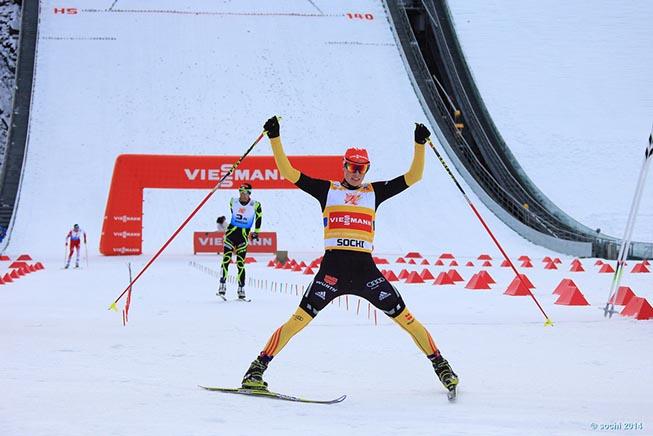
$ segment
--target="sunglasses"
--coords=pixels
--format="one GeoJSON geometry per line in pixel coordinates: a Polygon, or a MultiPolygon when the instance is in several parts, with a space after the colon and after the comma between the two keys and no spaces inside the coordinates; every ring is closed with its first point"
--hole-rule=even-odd
{"type": "Polygon", "coordinates": [[[251,195],[251,190],[244,188],[239,188],[239,192],[242,193],[246,193],[251,195]]]}
{"type": "Polygon", "coordinates": [[[361,174],[364,174],[369,170],[370,164],[362,164],[347,162],[344,163],[344,168],[349,172],[353,173],[357,172],[361,174]]]}

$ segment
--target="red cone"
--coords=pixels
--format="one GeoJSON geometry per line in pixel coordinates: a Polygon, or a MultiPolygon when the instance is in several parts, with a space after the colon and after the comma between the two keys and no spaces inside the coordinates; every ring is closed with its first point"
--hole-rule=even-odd
{"type": "Polygon", "coordinates": [[[420,263],[420,265],[429,265],[429,263],[427,259],[423,259],[420,263]]]}
{"type": "Polygon", "coordinates": [[[566,278],[561,280],[561,281],[554,290],[553,293],[555,295],[562,295],[569,287],[577,288],[576,284],[570,279],[566,278]]]}
{"type": "Polygon", "coordinates": [[[518,261],[522,262],[529,261],[529,262],[531,261],[530,257],[526,255],[523,255],[518,258],[518,261]]]}
{"type": "Polygon", "coordinates": [[[439,256],[442,259],[454,259],[454,255],[450,253],[444,253],[439,256]]]}
{"type": "Polygon", "coordinates": [[[389,264],[389,262],[387,259],[378,257],[373,257],[374,262],[378,265],[382,265],[389,264]]]}
{"type": "Polygon", "coordinates": [[[543,263],[551,263],[552,261],[552,260],[549,256],[545,256],[542,260],[543,263]]]}
{"type": "Polygon", "coordinates": [[[480,254],[477,259],[480,260],[492,260],[492,257],[490,255],[486,254],[480,254]]]}
{"type": "Polygon", "coordinates": [[[508,260],[504,259],[501,264],[500,266],[503,267],[510,267],[510,262],[508,260]]]}
{"type": "Polygon", "coordinates": [[[521,265],[522,268],[532,268],[533,266],[530,260],[526,260],[528,261],[523,261],[523,263],[521,265]]]}
{"type": "Polygon", "coordinates": [[[584,272],[585,270],[580,262],[576,263],[572,263],[570,270],[570,272],[584,272]]]}
{"type": "Polygon", "coordinates": [[[13,282],[13,280],[9,273],[6,273],[2,278],[5,283],[9,283],[13,282]]]}
{"type": "Polygon", "coordinates": [[[653,318],[653,309],[646,299],[642,297],[633,297],[630,301],[624,308],[621,313],[621,315],[626,316],[632,316],[639,320],[644,320],[653,318]]]}
{"type": "Polygon", "coordinates": [[[407,278],[406,277],[405,283],[411,284],[420,283],[424,283],[424,281],[417,272],[413,271],[414,272],[411,272],[407,278]]]}
{"type": "Polygon", "coordinates": [[[596,266],[598,266],[603,265],[603,261],[601,259],[597,259],[595,263],[593,264],[596,266]]]}
{"type": "Polygon", "coordinates": [[[496,282],[488,272],[484,270],[481,270],[478,274],[483,280],[489,284],[495,284],[496,282]]]}
{"type": "Polygon", "coordinates": [[[522,280],[529,289],[535,289],[535,286],[525,274],[520,274],[520,276],[522,279],[522,280]]]}
{"type": "Polygon", "coordinates": [[[653,318],[653,308],[648,301],[644,298],[642,298],[639,304],[635,309],[635,313],[634,315],[635,319],[640,320],[645,320],[653,318]]]}
{"type": "Polygon", "coordinates": [[[402,269],[399,274],[398,277],[400,280],[403,280],[407,278],[410,274],[406,269],[402,269]]]}
{"type": "Polygon", "coordinates": [[[435,278],[430,271],[426,268],[424,268],[420,274],[420,277],[424,280],[431,280],[435,278]]]}
{"type": "Polygon", "coordinates": [[[460,274],[454,269],[450,269],[447,273],[447,274],[453,282],[464,281],[464,280],[460,274]]]}
{"type": "Polygon", "coordinates": [[[508,287],[504,293],[504,295],[515,296],[526,296],[530,295],[529,289],[525,282],[521,280],[517,277],[515,277],[508,287]]]}
{"type": "Polygon", "coordinates": [[[303,274],[306,275],[313,275],[314,273],[313,269],[309,266],[308,266],[304,269],[303,274]]]}
{"type": "Polygon", "coordinates": [[[581,292],[578,288],[574,287],[575,288],[567,288],[567,291],[560,295],[558,299],[553,303],[558,305],[577,306],[588,306],[589,304],[581,292]]]}
{"type": "Polygon", "coordinates": [[[630,287],[624,286],[620,286],[616,294],[610,299],[610,303],[617,305],[624,305],[624,306],[628,304],[632,298],[636,297],[636,296],[630,287]]]}
{"type": "Polygon", "coordinates": [[[395,282],[400,280],[394,272],[390,270],[388,270],[386,274],[386,280],[389,282],[395,282]]]}
{"type": "Polygon", "coordinates": [[[457,266],[459,265],[457,261],[456,260],[452,260],[449,265],[450,266],[457,266]]]}
{"type": "Polygon", "coordinates": [[[455,284],[455,283],[448,274],[444,272],[440,272],[433,284],[436,285],[446,285],[455,284]]]}
{"type": "Polygon", "coordinates": [[[418,252],[408,252],[405,257],[408,258],[422,258],[422,255],[418,252]]]}
{"type": "Polygon", "coordinates": [[[479,290],[489,290],[490,288],[489,283],[485,280],[486,279],[478,274],[474,274],[465,287],[466,289],[479,290]]]}
{"type": "Polygon", "coordinates": [[[544,269],[549,270],[556,270],[558,269],[555,263],[551,261],[545,265],[544,269]]]}
{"type": "Polygon", "coordinates": [[[0,261],[9,261],[11,260],[9,256],[5,255],[0,255],[0,261]]]}
{"type": "Polygon", "coordinates": [[[436,266],[443,266],[444,264],[444,262],[440,259],[439,259],[435,261],[433,265],[436,266]]]}
{"type": "Polygon", "coordinates": [[[599,271],[599,273],[611,273],[615,272],[614,268],[608,263],[603,263],[599,271]]]}
{"type": "Polygon", "coordinates": [[[491,267],[492,265],[491,261],[487,260],[485,260],[482,265],[484,267],[491,267]]]}
{"type": "Polygon", "coordinates": [[[401,257],[400,257],[396,259],[395,263],[406,263],[406,261],[401,257]]]}
{"type": "Polygon", "coordinates": [[[34,260],[27,254],[21,254],[17,259],[17,260],[21,261],[27,261],[34,260]]]}
{"type": "Polygon", "coordinates": [[[415,259],[412,258],[406,263],[410,264],[415,265],[416,263],[415,259]]]}
{"type": "Polygon", "coordinates": [[[631,271],[631,273],[648,273],[650,272],[646,265],[643,264],[645,263],[639,263],[635,265],[631,271]]]}
{"type": "Polygon", "coordinates": [[[467,261],[469,262],[466,262],[465,266],[469,267],[473,267],[474,265],[475,264],[471,261],[467,261]]]}

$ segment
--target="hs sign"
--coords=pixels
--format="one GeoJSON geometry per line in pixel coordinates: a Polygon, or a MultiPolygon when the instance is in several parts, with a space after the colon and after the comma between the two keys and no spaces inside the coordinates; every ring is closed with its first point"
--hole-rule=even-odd
{"type": "Polygon", "coordinates": [[[54,14],[58,14],[73,15],[78,14],[78,9],[76,8],[59,8],[55,7],[54,10],[54,14]]]}

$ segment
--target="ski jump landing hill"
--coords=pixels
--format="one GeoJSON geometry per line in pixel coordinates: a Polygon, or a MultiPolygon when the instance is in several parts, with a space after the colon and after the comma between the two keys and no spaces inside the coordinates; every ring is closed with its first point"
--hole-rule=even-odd
{"type": "MultiPolygon", "coordinates": [[[[66,231],[77,222],[88,232],[90,253],[96,255],[114,166],[120,154],[215,156],[239,156],[262,130],[262,123],[274,113],[283,116],[281,135],[288,155],[339,156],[350,146],[367,147],[373,160],[368,180],[389,179],[405,172],[411,161],[414,123],[426,121],[405,70],[381,2],[243,1],[217,4],[205,1],[115,2],[107,0],[92,7],[62,7],[61,3],[42,0],[29,138],[21,191],[8,250],[60,256],[66,231]]],[[[382,207],[377,220],[377,251],[395,253],[418,250],[430,253],[453,251],[462,256],[498,252],[429,149],[423,181],[382,207]]],[[[297,190],[258,189],[254,179],[255,195],[264,205],[264,229],[278,232],[279,249],[319,251],[322,244],[319,208],[313,199],[297,190]]],[[[154,252],[208,192],[204,189],[145,189],[143,200],[142,234],[144,254],[154,252]]],[[[225,215],[232,190],[219,190],[169,248],[170,253],[191,253],[194,230],[213,230],[216,216],[225,215]]],[[[545,252],[514,234],[472,196],[499,240],[516,254],[545,252]]],[[[253,151],[252,156],[272,155],[265,139],[253,151]]],[[[156,166],[145,169],[157,173],[156,166]]]]}

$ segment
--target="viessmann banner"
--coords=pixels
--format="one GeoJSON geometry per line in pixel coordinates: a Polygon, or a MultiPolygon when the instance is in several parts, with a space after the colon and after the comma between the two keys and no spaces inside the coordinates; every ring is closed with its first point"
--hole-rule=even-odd
{"type": "MultiPolygon", "coordinates": [[[[103,222],[100,244],[100,252],[105,255],[133,255],[142,253],[143,189],[148,188],[171,189],[212,189],[241,156],[204,156],[148,155],[122,154],[116,159],[103,222]]],[[[297,188],[281,176],[276,166],[273,156],[251,156],[246,158],[230,177],[221,185],[219,189],[232,189],[244,182],[251,183],[254,189],[292,189],[297,188]]],[[[325,179],[338,180],[342,177],[342,156],[289,156],[289,160],[295,168],[313,177],[325,179]]],[[[161,211],[151,211],[151,213],[161,213],[161,211]]]]}
{"type": "MultiPolygon", "coordinates": [[[[202,231],[198,232],[194,232],[193,245],[193,253],[222,253],[224,246],[224,232],[209,232],[202,231]]],[[[276,232],[260,232],[258,240],[250,240],[247,250],[248,253],[274,253],[277,249],[277,236],[276,232]]]]}

